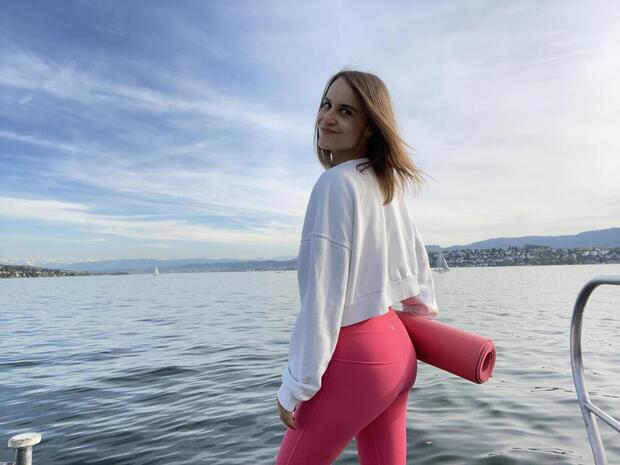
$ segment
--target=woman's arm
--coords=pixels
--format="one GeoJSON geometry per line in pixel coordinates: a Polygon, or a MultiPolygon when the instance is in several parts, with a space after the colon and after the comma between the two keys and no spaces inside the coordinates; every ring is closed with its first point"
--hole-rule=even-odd
{"type": "Polygon", "coordinates": [[[282,373],[282,384],[276,395],[282,406],[289,411],[293,411],[299,402],[312,398],[321,387],[321,379],[330,361],[335,349],[341,325],[347,284],[350,255],[350,249],[323,236],[314,235],[301,244],[298,260],[298,272],[301,306],[290,340],[288,362],[282,373]]]}
{"type": "Polygon", "coordinates": [[[328,170],[319,178],[311,194],[305,217],[297,263],[299,291],[301,304],[296,323],[290,340],[288,365],[282,370],[282,384],[277,394],[278,399],[283,407],[292,412],[298,403],[314,396],[321,386],[321,379],[335,350],[343,315],[351,254],[351,238],[356,206],[355,188],[350,179],[339,177],[338,173],[328,170]]]}

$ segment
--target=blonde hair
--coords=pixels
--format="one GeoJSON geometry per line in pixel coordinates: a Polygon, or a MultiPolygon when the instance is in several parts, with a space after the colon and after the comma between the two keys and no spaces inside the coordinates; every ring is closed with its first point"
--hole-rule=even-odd
{"type": "MultiPolygon", "coordinates": [[[[400,135],[388,89],[382,80],[374,74],[359,71],[343,69],[329,78],[321,98],[322,103],[333,81],[340,77],[344,78],[356,94],[366,111],[373,134],[369,137],[367,155],[370,160],[357,165],[368,165],[362,171],[372,167],[384,196],[384,205],[390,203],[397,188],[403,188],[409,181],[415,190],[426,181],[421,177],[424,172],[417,167],[411,159],[405,147],[411,148],[400,135]]],[[[315,123],[315,130],[314,143],[319,161],[326,170],[333,166],[330,151],[318,147],[318,123],[315,123]]]]}

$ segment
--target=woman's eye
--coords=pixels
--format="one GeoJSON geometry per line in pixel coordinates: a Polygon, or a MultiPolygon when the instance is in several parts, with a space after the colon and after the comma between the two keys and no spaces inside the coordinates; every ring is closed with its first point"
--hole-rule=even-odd
{"type": "MultiPolygon", "coordinates": [[[[348,109],[344,108],[341,109],[341,111],[345,112],[342,114],[350,115],[351,113],[348,109]]],[[[321,106],[321,108],[325,107],[327,105],[331,105],[330,102],[326,101],[324,101],[321,106]]]]}

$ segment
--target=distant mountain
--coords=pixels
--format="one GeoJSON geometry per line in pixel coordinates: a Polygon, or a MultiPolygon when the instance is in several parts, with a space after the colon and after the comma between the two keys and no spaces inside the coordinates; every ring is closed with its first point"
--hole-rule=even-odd
{"type": "Polygon", "coordinates": [[[279,256],[273,257],[266,260],[279,260],[286,261],[295,259],[297,258],[296,254],[295,256],[290,255],[286,255],[284,256],[279,256]]]}
{"type": "MultiPolygon", "coordinates": [[[[263,258],[245,259],[228,259],[224,258],[214,259],[194,258],[171,260],[141,259],[104,260],[100,261],[73,263],[46,263],[45,267],[64,270],[111,273],[119,272],[134,273],[151,273],[157,265],[159,272],[229,271],[264,270],[291,270],[296,269],[297,257],[288,255],[267,259],[263,258]]],[[[588,231],[573,235],[551,236],[531,236],[489,239],[465,245],[456,245],[445,248],[435,245],[426,245],[428,253],[434,253],[440,250],[483,249],[499,248],[504,249],[511,246],[522,247],[526,245],[535,245],[559,248],[620,247],[620,228],[611,228],[603,230],[588,231]]]]}
{"type": "Polygon", "coordinates": [[[127,259],[72,263],[54,263],[53,268],[59,269],[79,271],[98,272],[120,272],[137,273],[152,272],[156,265],[161,273],[161,271],[171,267],[180,268],[184,266],[201,266],[213,264],[228,264],[246,262],[248,260],[238,259],[228,259],[224,258],[216,259],[208,259],[197,258],[193,259],[160,260],[156,259],[127,259]]]}
{"type": "Polygon", "coordinates": [[[172,272],[230,271],[261,270],[277,270],[296,269],[297,257],[287,256],[285,260],[269,259],[228,259],[224,258],[214,259],[195,258],[170,260],[150,259],[126,259],[71,263],[53,263],[53,268],[61,270],[111,273],[116,272],[133,273],[151,273],[157,266],[159,273],[172,272]]]}
{"type": "Polygon", "coordinates": [[[478,249],[501,248],[507,248],[511,246],[522,247],[526,245],[535,245],[546,246],[554,248],[607,247],[620,247],[620,228],[611,228],[601,230],[587,231],[572,235],[550,236],[529,236],[505,238],[496,238],[480,241],[465,245],[455,245],[443,249],[445,250],[478,249]]]}

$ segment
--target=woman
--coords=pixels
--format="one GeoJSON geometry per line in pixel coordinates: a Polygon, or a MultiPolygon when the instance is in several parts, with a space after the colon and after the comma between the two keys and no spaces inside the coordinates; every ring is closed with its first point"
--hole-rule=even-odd
{"type": "Polygon", "coordinates": [[[400,302],[404,311],[436,317],[438,310],[427,252],[405,200],[405,180],[422,183],[420,171],[412,162],[399,135],[389,94],[385,85],[376,75],[344,69],[330,78],[323,93],[315,125],[315,142],[319,161],[325,169],[314,185],[305,215],[298,258],[298,278],[301,306],[291,337],[288,362],[282,373],[282,384],[276,395],[281,419],[287,427],[275,465],[331,464],[354,437],[362,465],[398,465],[406,462],[406,416],[408,395],[417,375],[417,357],[408,334],[391,305],[400,302]]]}

